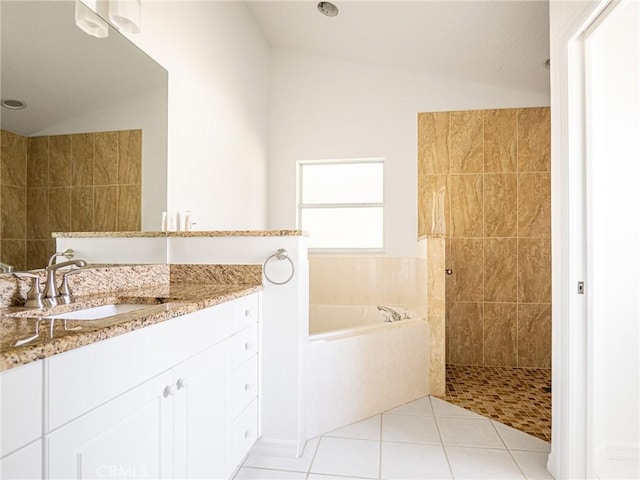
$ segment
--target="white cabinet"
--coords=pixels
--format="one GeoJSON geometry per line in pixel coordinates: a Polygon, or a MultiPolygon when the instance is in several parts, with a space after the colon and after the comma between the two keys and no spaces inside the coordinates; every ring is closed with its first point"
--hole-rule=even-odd
{"type": "Polygon", "coordinates": [[[48,420],[45,438],[46,473],[50,479],[135,478],[224,479],[231,475],[258,437],[258,296],[252,295],[60,355],[47,360],[45,380],[47,395],[48,420]],[[94,391],[84,391],[89,385],[94,391]]]}
{"type": "MultiPolygon", "coordinates": [[[[258,324],[254,324],[235,334],[230,341],[231,349],[231,369],[229,385],[227,390],[228,400],[230,407],[230,427],[231,449],[227,452],[228,458],[227,463],[233,467],[239,464],[258,437],[258,413],[257,398],[259,389],[258,380],[258,324]]],[[[245,314],[250,308],[240,308],[236,308],[236,318],[240,318],[239,323],[243,326],[247,325],[246,318],[251,316],[245,314]]]]}
{"type": "Polygon", "coordinates": [[[226,436],[225,427],[226,414],[225,409],[226,371],[227,350],[226,345],[218,345],[177,366],[174,370],[175,386],[175,403],[176,465],[175,478],[186,479],[223,479],[228,475],[224,456],[226,436]]]}
{"type": "Polygon", "coordinates": [[[20,479],[31,480],[42,477],[42,439],[38,440],[6,456],[0,460],[0,478],[9,480],[22,480],[20,479]]]}
{"type": "Polygon", "coordinates": [[[45,445],[48,461],[48,479],[136,478],[172,478],[174,469],[173,440],[173,401],[164,389],[173,383],[173,376],[170,371],[152,379],[45,436],[45,445]]]}
{"type": "Polygon", "coordinates": [[[1,414],[0,435],[0,458],[4,457],[10,453],[34,441],[42,436],[42,400],[43,396],[42,377],[42,362],[35,362],[3,372],[0,376],[0,410],[1,414]]]}
{"type": "Polygon", "coordinates": [[[40,478],[42,474],[42,401],[43,395],[42,378],[42,362],[35,362],[1,373],[0,378],[0,408],[1,412],[0,441],[0,479],[27,479],[40,478]]]}
{"type": "Polygon", "coordinates": [[[46,437],[47,450],[49,454],[49,479],[63,479],[122,478],[191,479],[221,479],[227,477],[227,467],[225,463],[225,415],[226,349],[223,343],[213,347],[62,427],[46,437]]]}
{"type": "Polygon", "coordinates": [[[257,415],[257,400],[254,400],[252,404],[237,418],[233,422],[231,430],[231,440],[230,465],[235,466],[239,464],[257,439],[258,432],[257,431],[258,420],[257,415]]]}
{"type": "Polygon", "coordinates": [[[238,301],[252,303],[253,295],[179,317],[51,357],[45,360],[48,399],[47,403],[46,430],[51,431],[92,409],[157,375],[171,368],[200,352],[227,339],[232,335],[234,306],[238,301]]]}

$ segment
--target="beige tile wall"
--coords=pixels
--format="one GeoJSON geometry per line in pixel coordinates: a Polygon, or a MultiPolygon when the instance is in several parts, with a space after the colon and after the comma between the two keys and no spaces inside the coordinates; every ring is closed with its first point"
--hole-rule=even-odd
{"type": "Polygon", "coordinates": [[[422,113],[418,115],[419,187],[419,235],[427,237],[441,234],[433,229],[436,203],[434,193],[445,187],[444,216],[446,220],[446,266],[454,271],[446,280],[447,312],[446,316],[447,362],[452,364],[516,366],[549,368],[551,364],[551,252],[550,227],[550,108],[527,108],[477,111],[422,113]]]}
{"type": "Polygon", "coordinates": [[[309,291],[310,303],[315,304],[344,305],[400,305],[418,307],[423,311],[417,313],[425,315],[426,298],[424,294],[426,290],[426,260],[421,258],[393,257],[310,255],[309,260],[309,291]]]}
{"type": "Polygon", "coordinates": [[[15,264],[18,269],[43,267],[56,247],[50,233],[57,231],[140,231],[141,225],[142,130],[130,131],[104,132],[40,137],[25,137],[2,130],[2,200],[2,238],[0,254],[3,262],[15,264]],[[15,218],[23,218],[22,223],[16,222],[15,218]],[[22,235],[20,239],[13,238],[22,235]]]}
{"type": "Polygon", "coordinates": [[[429,361],[430,377],[430,394],[444,397],[446,392],[446,292],[445,279],[443,273],[446,264],[445,245],[445,238],[428,238],[426,242],[426,266],[427,274],[426,305],[427,317],[430,328],[430,357],[429,361]]]}
{"type": "Polygon", "coordinates": [[[0,261],[12,265],[17,269],[24,269],[26,265],[27,203],[27,161],[28,145],[27,138],[2,130],[0,144],[0,261]]]}

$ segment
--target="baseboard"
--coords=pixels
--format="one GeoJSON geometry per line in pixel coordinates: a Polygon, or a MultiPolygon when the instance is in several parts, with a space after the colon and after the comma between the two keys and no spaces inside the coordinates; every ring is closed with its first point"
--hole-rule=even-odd
{"type": "Polygon", "coordinates": [[[559,478],[557,470],[557,466],[556,459],[553,453],[549,453],[546,467],[548,471],[553,477],[554,478],[559,478]]]}
{"type": "Polygon", "coordinates": [[[252,454],[274,456],[288,458],[299,458],[298,451],[302,452],[305,447],[298,449],[298,443],[294,441],[261,437],[256,442],[252,448],[250,453],[252,454]]]}

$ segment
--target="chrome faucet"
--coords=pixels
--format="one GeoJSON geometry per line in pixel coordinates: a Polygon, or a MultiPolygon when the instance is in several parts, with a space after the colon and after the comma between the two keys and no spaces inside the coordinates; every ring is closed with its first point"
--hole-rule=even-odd
{"type": "Polygon", "coordinates": [[[86,261],[79,259],[71,260],[47,266],[45,270],[46,274],[46,282],[44,292],[45,301],[51,306],[55,306],[59,304],[67,304],[73,302],[73,297],[67,282],[66,276],[72,272],[75,273],[76,269],[65,273],[59,290],[59,288],[56,282],[56,271],[67,266],[74,266],[80,268],[84,267],[87,265],[86,261]]]}
{"type": "Polygon", "coordinates": [[[403,316],[397,311],[389,307],[378,305],[376,310],[386,312],[385,318],[385,322],[398,321],[402,320],[403,316]]]}
{"type": "Polygon", "coordinates": [[[66,260],[71,260],[74,256],[75,253],[73,249],[68,248],[62,252],[56,252],[49,258],[48,265],[49,266],[56,264],[57,257],[63,256],[68,259],[66,260]]]}

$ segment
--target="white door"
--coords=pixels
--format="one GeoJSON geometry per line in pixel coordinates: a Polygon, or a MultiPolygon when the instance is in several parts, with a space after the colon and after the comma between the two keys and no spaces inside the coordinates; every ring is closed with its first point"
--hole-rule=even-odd
{"type": "Polygon", "coordinates": [[[165,394],[165,388],[173,383],[173,374],[169,372],[154,378],[98,408],[76,419],[46,436],[45,444],[47,463],[48,479],[138,478],[155,479],[174,478],[174,409],[173,396],[165,394]]]}
{"type": "Polygon", "coordinates": [[[587,476],[602,478],[640,478],[640,397],[639,318],[640,274],[640,1],[627,0],[610,4],[584,32],[586,185],[587,263],[587,444],[587,476]]]}
{"type": "Polygon", "coordinates": [[[175,402],[176,406],[176,478],[185,479],[220,479],[228,477],[225,468],[225,449],[231,447],[225,444],[225,392],[226,366],[225,343],[206,350],[206,351],[179,365],[174,369],[176,384],[175,402]]]}

